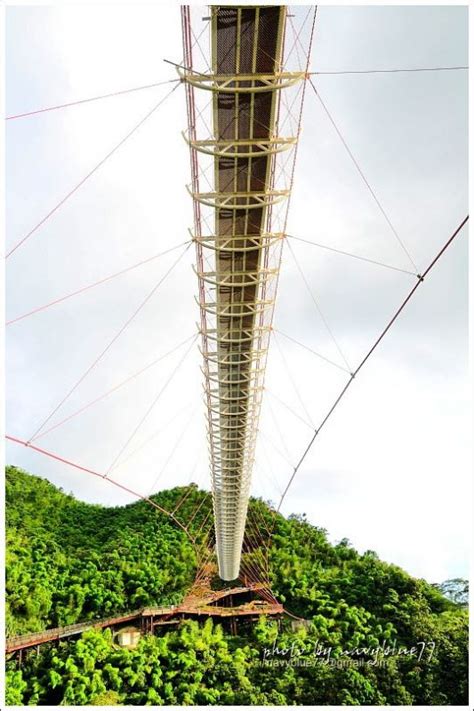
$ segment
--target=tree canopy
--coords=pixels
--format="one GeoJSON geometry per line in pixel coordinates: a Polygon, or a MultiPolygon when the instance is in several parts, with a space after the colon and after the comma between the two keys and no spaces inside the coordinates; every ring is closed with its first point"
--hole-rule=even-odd
{"type": "MultiPolygon", "coordinates": [[[[286,619],[280,625],[264,616],[254,625],[239,623],[236,636],[209,620],[204,623],[186,621],[173,629],[143,636],[135,649],[118,648],[110,631],[91,630],[74,640],[42,646],[39,654],[29,654],[19,668],[14,658],[7,661],[7,704],[18,705],[467,705],[467,610],[461,581],[450,581],[444,588],[412,577],[398,567],[381,561],[372,550],[360,555],[346,539],[332,546],[325,531],[308,523],[304,517],[274,515],[265,501],[251,500],[254,517],[276,523],[269,552],[271,584],[275,595],[291,613],[308,621],[303,626],[286,619]]],[[[196,560],[193,547],[184,532],[144,501],[112,508],[82,503],[46,481],[9,466],[7,480],[7,632],[9,636],[106,616],[148,605],[177,603],[194,579],[196,560]]],[[[192,485],[188,490],[178,487],[156,495],[156,501],[169,510],[187,493],[184,505],[189,513],[209,494],[192,485]]],[[[193,525],[199,529],[199,515],[193,525]]]]}

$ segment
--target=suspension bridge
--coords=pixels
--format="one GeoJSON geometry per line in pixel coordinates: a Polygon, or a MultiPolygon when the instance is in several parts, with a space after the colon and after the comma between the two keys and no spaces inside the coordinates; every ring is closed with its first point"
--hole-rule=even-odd
{"type": "MultiPolygon", "coordinates": [[[[92,626],[113,626],[134,619],[150,619],[150,629],[171,619],[198,615],[229,616],[283,615],[284,609],[272,593],[268,554],[273,526],[248,509],[254,473],[262,402],[270,396],[311,431],[282,488],[272,514],[276,516],[312,447],[360,372],[455,239],[461,235],[469,217],[462,218],[424,266],[419,268],[317,88],[318,71],[312,70],[318,7],[308,7],[296,15],[285,6],[210,6],[208,17],[187,6],[181,8],[182,58],[164,58],[174,77],[160,82],[6,116],[8,122],[33,120],[40,115],[166,85],[168,90],[153,107],[92,169],[7,250],[7,264],[28,248],[30,240],[40,240],[47,225],[116,152],[123,147],[178,89],[183,90],[183,139],[189,149],[190,181],[187,190],[194,220],[188,240],[9,318],[7,328],[26,327],[30,318],[178,250],[180,255],[88,364],[67,387],[57,402],[30,433],[7,435],[7,440],[67,467],[91,476],[145,501],[172,520],[192,540],[198,563],[195,583],[185,600],[177,607],[135,611],[124,616],[7,640],[8,652],[75,635],[92,626]],[[307,101],[316,101],[327,117],[404,260],[404,267],[296,237],[288,228],[292,190],[298,179],[297,158],[307,101]],[[200,351],[207,430],[211,497],[200,502],[185,520],[179,515],[192,490],[188,489],[170,511],[152,499],[161,471],[147,495],[113,473],[155,439],[154,434],[136,446],[137,438],[190,353],[200,351]],[[354,365],[349,363],[291,245],[299,240],[381,268],[404,274],[411,282],[381,330],[354,365]],[[136,320],[191,247],[195,250],[196,303],[190,304],[199,319],[197,332],[65,415],[66,406],[136,320]],[[39,445],[37,440],[63,427],[172,355],[175,362],[170,374],[124,438],[106,469],[89,467],[68,456],[39,445]],[[298,411],[264,386],[267,362],[273,343],[280,349],[280,336],[311,352],[315,359],[337,369],[346,378],[317,425],[308,414],[296,386],[295,390],[302,408],[298,411]],[[337,355],[334,360],[274,327],[280,270],[287,253],[293,260],[337,355]],[[219,600],[249,594],[244,603],[219,607],[219,600]],[[215,574],[231,586],[222,593],[211,589],[215,574]]],[[[458,72],[468,68],[460,66],[363,70],[359,73],[432,72],[458,72]]],[[[163,465],[167,467],[177,449],[185,447],[186,426],[163,465]]],[[[166,411],[162,430],[172,418],[166,411]]]]}

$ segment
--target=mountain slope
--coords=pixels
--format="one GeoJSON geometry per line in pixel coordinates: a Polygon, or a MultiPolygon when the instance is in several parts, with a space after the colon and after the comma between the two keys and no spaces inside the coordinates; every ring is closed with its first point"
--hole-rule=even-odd
{"type": "MultiPolygon", "coordinates": [[[[12,659],[7,666],[7,702],[11,704],[156,704],[300,704],[304,705],[467,704],[467,611],[444,597],[437,588],[379,560],[374,551],[359,555],[346,540],[331,546],[324,531],[307,523],[303,517],[276,516],[270,555],[272,590],[291,612],[310,621],[308,625],[295,630],[285,621],[279,631],[274,621],[261,620],[254,628],[239,626],[239,636],[231,636],[218,625],[189,622],[157,637],[143,637],[135,651],[115,647],[110,632],[89,631],[80,640],[44,646],[39,656],[29,655],[20,670],[12,659]]],[[[101,617],[154,603],[164,604],[179,601],[195,573],[195,553],[184,532],[144,501],[121,507],[109,508],[81,503],[44,480],[9,466],[7,470],[7,631],[9,635],[101,617]]],[[[193,486],[188,490],[178,488],[155,495],[155,500],[169,510],[186,494],[180,513],[185,521],[200,501],[210,506],[209,495],[193,486]]],[[[264,501],[251,501],[254,516],[270,527],[274,515],[264,501]]],[[[201,513],[192,524],[197,532],[205,514],[201,513]]]]}
{"type": "MultiPolygon", "coordinates": [[[[7,563],[7,598],[6,619],[8,636],[100,617],[160,601],[164,604],[178,601],[193,579],[195,560],[194,551],[186,535],[165,516],[143,501],[128,506],[109,508],[83,503],[62,492],[45,480],[27,474],[13,467],[8,467],[6,477],[7,563]]],[[[163,506],[176,499],[180,490],[163,493],[160,499],[163,506]]],[[[189,504],[205,495],[196,491],[189,497],[189,504]]]]}

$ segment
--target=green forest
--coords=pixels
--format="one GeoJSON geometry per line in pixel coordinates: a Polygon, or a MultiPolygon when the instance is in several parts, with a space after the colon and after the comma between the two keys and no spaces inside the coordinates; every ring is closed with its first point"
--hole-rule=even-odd
{"type": "MultiPolygon", "coordinates": [[[[269,552],[271,589],[288,610],[307,621],[303,626],[283,617],[281,624],[263,615],[257,624],[239,626],[237,635],[218,624],[188,620],[171,628],[162,628],[154,635],[143,635],[135,650],[117,646],[110,631],[90,630],[70,641],[43,645],[39,651],[24,655],[21,666],[16,654],[7,659],[6,705],[467,705],[468,614],[465,580],[448,581],[443,585],[433,585],[379,559],[374,550],[359,554],[346,539],[331,545],[325,530],[309,524],[303,516],[275,517],[268,502],[252,499],[250,506],[258,520],[276,522],[269,552]]],[[[150,605],[165,605],[179,602],[194,579],[196,565],[195,551],[183,530],[145,501],[119,507],[107,507],[83,503],[46,481],[14,467],[6,467],[6,615],[7,637],[104,617],[150,605]]],[[[211,497],[193,485],[160,492],[152,498],[168,511],[184,500],[180,513],[183,520],[203,504],[191,525],[197,537],[211,497]]]]}

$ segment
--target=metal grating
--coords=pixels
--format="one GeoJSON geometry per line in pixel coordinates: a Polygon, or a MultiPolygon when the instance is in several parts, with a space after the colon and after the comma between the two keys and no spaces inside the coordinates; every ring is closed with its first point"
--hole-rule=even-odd
{"type": "Polygon", "coordinates": [[[183,8],[183,28],[186,70],[181,74],[187,85],[188,131],[187,139],[191,148],[193,183],[190,190],[195,203],[195,233],[200,300],[205,382],[217,553],[220,577],[225,580],[235,580],[239,574],[266,360],[279,264],[271,266],[270,249],[284,237],[270,230],[272,207],[288,197],[290,189],[274,189],[274,156],[296,144],[296,137],[282,138],[278,136],[277,120],[280,90],[293,85],[304,77],[304,73],[282,71],[282,59],[286,12],[285,6],[211,7],[211,74],[193,72],[188,13],[183,8]],[[196,117],[194,89],[212,91],[212,138],[200,141],[195,134],[196,117]],[[213,157],[214,191],[202,192],[199,187],[198,155],[202,153],[213,157]],[[204,206],[213,210],[214,234],[202,235],[200,210],[204,206]]]}

